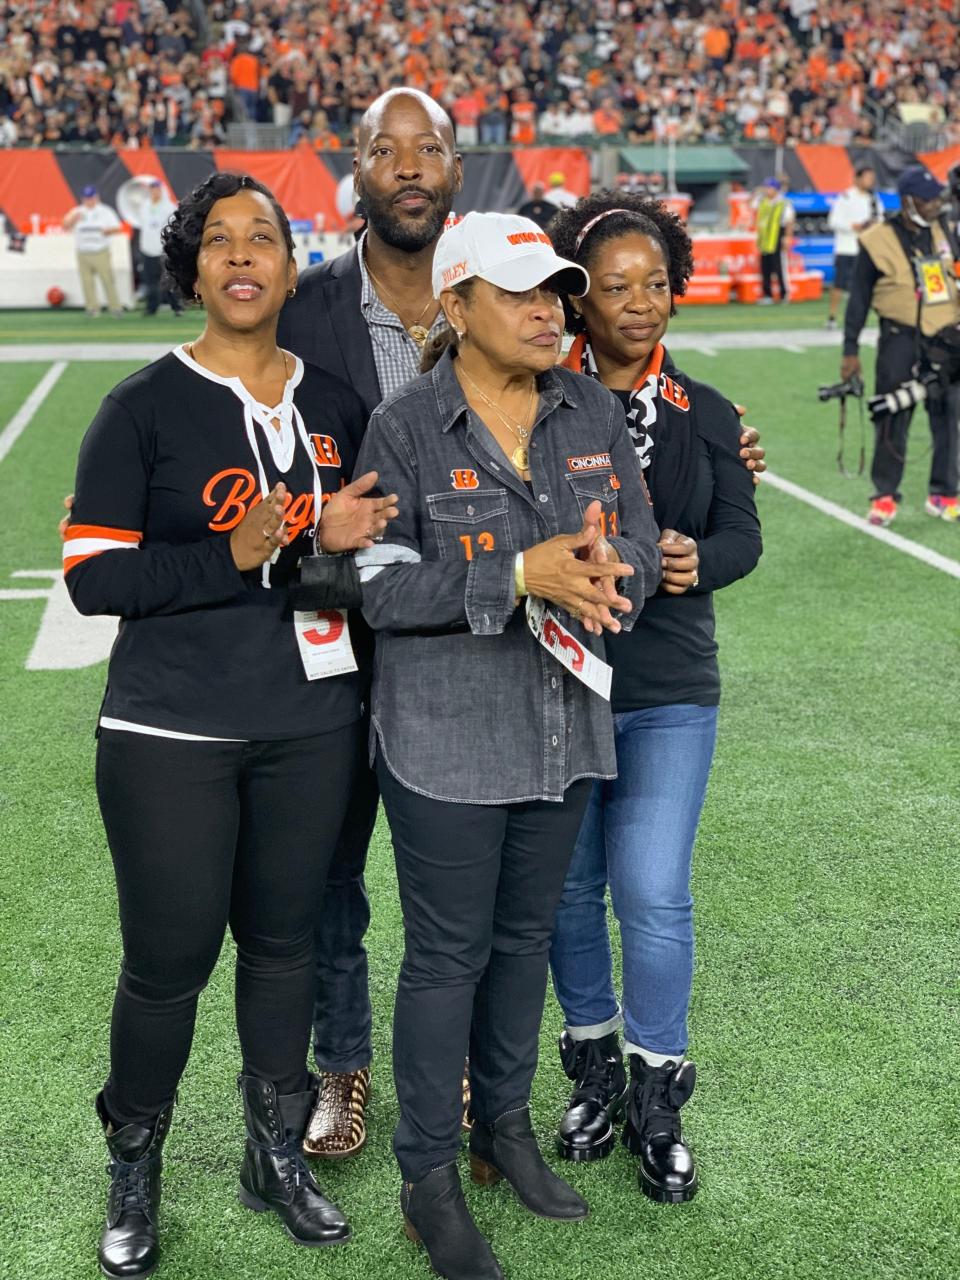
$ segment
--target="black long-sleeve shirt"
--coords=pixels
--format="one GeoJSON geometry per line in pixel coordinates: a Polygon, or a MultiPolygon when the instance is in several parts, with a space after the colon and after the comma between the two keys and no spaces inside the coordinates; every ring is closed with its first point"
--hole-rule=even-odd
{"type": "MultiPolygon", "coordinates": [[[[611,705],[615,713],[676,704],[717,705],[721,694],[712,593],[749,574],[760,559],[762,544],[752,474],[739,456],[741,426],[733,406],[714,388],[694,381],[673,366],[667,357],[662,368],[686,390],[690,405],[690,424],[696,452],[696,476],[692,493],[677,524],[677,531],[697,540],[699,558],[698,585],[679,596],[666,593],[662,586],[647,602],[630,633],[606,634],[607,659],[613,666],[611,705]]],[[[627,408],[630,392],[615,392],[627,408]]]]}
{"type": "Polygon", "coordinates": [[[277,739],[309,736],[344,726],[360,715],[360,682],[355,675],[307,681],[294,633],[289,591],[301,555],[310,552],[308,532],[314,521],[316,475],[324,496],[336,490],[352,471],[366,419],[361,401],[347,384],[299,361],[287,392],[302,418],[312,458],[297,430],[288,457],[274,458],[267,427],[256,422],[248,432],[239,380],[220,378],[198,367],[182,354],[171,353],[123,381],[106,396],[81,445],[72,518],[63,550],[67,588],[80,613],[118,615],[122,621],[110,661],[103,715],[149,731],[237,739],[277,739]],[[291,494],[285,515],[292,540],[267,571],[239,572],[230,551],[230,532],[261,497],[260,464],[267,490],[282,480],[291,494]]]}

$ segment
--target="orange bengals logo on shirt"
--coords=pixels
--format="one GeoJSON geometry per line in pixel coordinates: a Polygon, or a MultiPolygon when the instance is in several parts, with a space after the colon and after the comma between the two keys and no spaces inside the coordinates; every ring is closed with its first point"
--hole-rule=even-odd
{"type": "Polygon", "coordinates": [[[314,459],[318,466],[331,466],[340,467],[342,463],[337,443],[331,435],[311,434],[310,438],[314,449],[314,459]]]}
{"type": "Polygon", "coordinates": [[[450,471],[452,486],[454,490],[471,490],[479,487],[479,481],[476,471],[472,469],[455,469],[450,471]]]}

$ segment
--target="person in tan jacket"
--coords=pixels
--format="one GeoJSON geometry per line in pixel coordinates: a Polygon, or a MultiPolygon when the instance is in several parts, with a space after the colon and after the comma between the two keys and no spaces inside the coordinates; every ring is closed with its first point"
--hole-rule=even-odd
{"type": "MultiPolygon", "coordinates": [[[[902,207],[898,214],[868,228],[859,238],[860,245],[845,315],[841,381],[860,374],[859,338],[871,306],[881,320],[876,366],[876,393],[890,393],[912,378],[925,339],[960,320],[956,264],[945,228],[940,218],[946,188],[922,166],[910,166],[897,180],[902,207]]],[[[952,522],[960,521],[958,495],[958,422],[960,418],[960,384],[953,384],[941,394],[927,396],[926,405],[932,437],[931,470],[925,509],[929,515],[952,522]]],[[[888,526],[897,514],[906,455],[908,431],[915,405],[878,417],[871,476],[874,487],[868,518],[871,524],[888,526]]]]}

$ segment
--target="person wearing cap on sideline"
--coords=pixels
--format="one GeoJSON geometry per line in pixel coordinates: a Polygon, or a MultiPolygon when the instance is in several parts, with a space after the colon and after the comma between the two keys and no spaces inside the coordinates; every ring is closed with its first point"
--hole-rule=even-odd
{"type": "Polygon", "coordinates": [[[173,214],[175,209],[159,179],[151,177],[148,181],[148,196],[140,209],[138,245],[141,262],[141,273],[145,291],[145,316],[155,315],[162,301],[168,302],[175,315],[181,315],[183,308],[176,294],[168,288],[161,288],[163,253],[161,233],[173,214]]]}
{"type": "Polygon", "coordinates": [[[582,1219],[589,1207],[540,1157],[527,1108],[535,1069],[554,914],[593,778],[613,778],[616,769],[603,632],[629,630],[661,576],[657,531],[621,409],[607,389],[557,366],[563,322],[559,291],[581,296],[590,285],[586,271],[559,257],[537,224],[514,215],[472,213],[440,237],[432,279],[450,329],[430,344],[435,367],[381,403],[372,415],[356,466],[378,470],[382,485],[398,495],[399,514],[383,542],[357,554],[365,617],[376,633],[371,742],[395,853],[406,940],[394,1016],[394,1069],[400,1114],[393,1144],[403,1178],[401,1201],[408,1236],[423,1241],[434,1269],[449,1280],[495,1280],[503,1273],[463,1200],[456,1164],[460,1143],[462,1066],[469,1046],[472,1089],[470,1159],[473,1180],[486,1185],[505,1178],[531,1212],[556,1219],[582,1219]]]}
{"type": "Polygon", "coordinates": [[[565,186],[566,177],[563,172],[558,171],[550,174],[549,185],[544,198],[558,208],[568,208],[576,204],[578,197],[565,186]]]}
{"type": "Polygon", "coordinates": [[[118,297],[107,237],[123,233],[122,223],[113,209],[100,201],[96,187],[89,185],[83,188],[81,203],[66,214],[63,220],[64,229],[73,232],[77,262],[86,311],[89,316],[97,316],[101,310],[96,287],[99,280],[111,315],[120,316],[124,313],[118,297]]]}
{"type": "MultiPolygon", "coordinates": [[[[911,379],[925,339],[960,320],[960,301],[953,251],[941,218],[946,188],[923,166],[911,166],[901,173],[897,186],[901,201],[900,211],[862,232],[845,315],[841,380],[862,374],[858,343],[871,306],[880,318],[880,332],[876,356],[876,393],[889,393],[911,379]]],[[[958,496],[958,418],[960,414],[960,386],[953,384],[945,394],[925,399],[932,439],[929,485],[925,508],[929,515],[954,523],[960,520],[958,496]]],[[[914,406],[877,418],[871,476],[874,489],[867,518],[871,524],[887,527],[897,515],[909,430],[914,406]]]]}
{"type": "Polygon", "coordinates": [[[762,283],[762,297],[757,301],[761,305],[771,305],[775,300],[773,294],[773,281],[777,280],[779,288],[779,300],[785,303],[789,301],[789,287],[784,242],[795,220],[795,211],[783,193],[780,180],[771,176],[763,182],[756,208],[757,243],[760,260],[762,283]]]}

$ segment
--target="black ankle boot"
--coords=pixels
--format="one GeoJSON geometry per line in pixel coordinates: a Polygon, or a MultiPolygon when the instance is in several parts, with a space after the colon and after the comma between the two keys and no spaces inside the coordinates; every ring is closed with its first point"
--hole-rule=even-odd
{"type": "Polygon", "coordinates": [[[248,1076],[239,1076],[238,1087],[243,1103],[247,1133],[245,1156],[241,1167],[239,1200],[257,1213],[272,1209],[280,1219],[288,1235],[298,1244],[311,1247],[344,1243],[350,1238],[350,1228],[341,1212],[323,1196],[303,1159],[301,1145],[308,1118],[316,1104],[318,1080],[310,1075],[310,1089],[306,1092],[278,1097],[273,1083],[248,1076]]]}
{"type": "Polygon", "coordinates": [[[434,1272],[448,1280],[503,1280],[503,1273],[489,1243],[477,1228],[464,1199],[456,1165],[450,1164],[432,1172],[416,1183],[403,1182],[401,1193],[401,1205],[404,1217],[404,1230],[410,1240],[424,1245],[434,1272]]]}
{"type": "Polygon", "coordinates": [[[630,1054],[629,1058],[631,1079],[627,1118],[622,1141],[629,1151],[640,1158],[638,1177],[641,1190],[650,1198],[661,1203],[679,1203],[692,1199],[699,1187],[693,1156],[681,1137],[680,1109],[692,1095],[696,1079],[695,1063],[687,1061],[679,1063],[671,1061],[660,1067],[650,1067],[640,1055],[630,1054]]]}
{"type": "Polygon", "coordinates": [[[570,1220],[586,1218],[590,1207],[570,1186],[551,1171],[544,1161],[534,1136],[527,1107],[503,1115],[491,1127],[474,1119],[469,1144],[471,1174],[474,1182],[484,1185],[492,1185],[504,1177],[508,1181],[525,1207],[541,1217],[570,1220]]]}
{"type": "Polygon", "coordinates": [[[557,1145],[560,1156],[571,1161],[591,1161],[607,1157],[615,1144],[614,1124],[623,1116],[628,1091],[626,1070],[624,1066],[617,1031],[600,1038],[576,1041],[564,1030],[559,1042],[561,1061],[566,1074],[576,1085],[559,1128],[557,1145]]]}
{"type": "Polygon", "coordinates": [[[107,1169],[111,1176],[106,1223],[99,1245],[98,1256],[101,1273],[115,1279],[147,1276],[156,1268],[160,1254],[157,1229],[157,1222],[161,1193],[162,1146],[168,1131],[172,1114],[172,1105],[159,1114],[149,1126],[132,1124],[115,1128],[106,1110],[102,1092],[96,1096],[95,1106],[102,1125],[111,1159],[107,1169]]]}

